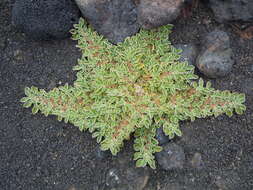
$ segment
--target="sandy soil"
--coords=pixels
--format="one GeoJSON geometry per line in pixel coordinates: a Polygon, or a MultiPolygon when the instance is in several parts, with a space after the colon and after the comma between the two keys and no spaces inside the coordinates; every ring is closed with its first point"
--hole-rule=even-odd
{"type": "MultiPolygon", "coordinates": [[[[32,85],[47,89],[66,83],[72,84],[75,79],[75,73],[72,69],[80,55],[79,51],[75,46],[75,42],[69,39],[59,41],[35,42],[16,30],[11,24],[11,7],[12,3],[8,0],[1,0],[0,5],[0,189],[9,190],[105,190],[105,174],[111,167],[121,167],[114,164],[124,156],[132,154],[131,142],[127,143],[126,148],[116,157],[109,156],[106,160],[101,161],[95,154],[96,142],[88,133],[82,133],[72,125],[59,122],[53,117],[45,117],[40,114],[33,116],[30,109],[24,109],[19,101],[24,95],[24,87],[32,85]]],[[[210,11],[200,5],[193,13],[192,17],[180,18],[176,21],[171,40],[174,44],[179,43],[194,43],[199,44],[200,37],[215,29],[221,29],[229,32],[236,62],[230,75],[225,78],[210,80],[217,89],[227,89],[246,93],[247,112],[240,116],[235,115],[231,118],[222,115],[217,118],[199,119],[192,123],[188,122],[181,123],[183,133],[183,137],[174,140],[183,147],[187,158],[184,169],[169,172],[158,169],[150,172],[149,182],[144,189],[156,190],[170,184],[176,184],[174,189],[213,190],[223,189],[236,190],[240,189],[245,190],[253,189],[253,74],[253,40],[243,40],[234,32],[230,26],[216,23],[210,11]],[[195,152],[201,153],[204,164],[202,169],[193,169],[190,165],[190,161],[195,152]]]]}

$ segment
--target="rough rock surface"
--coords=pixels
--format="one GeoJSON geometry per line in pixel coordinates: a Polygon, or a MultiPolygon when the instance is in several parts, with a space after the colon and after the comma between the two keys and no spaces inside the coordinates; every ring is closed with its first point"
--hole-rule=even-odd
{"type": "Polygon", "coordinates": [[[196,58],[198,53],[197,48],[194,44],[178,44],[174,45],[175,48],[180,49],[182,50],[181,54],[180,52],[181,58],[178,60],[184,62],[188,62],[189,65],[195,65],[196,58]]]}
{"type": "Polygon", "coordinates": [[[69,32],[74,23],[78,22],[79,17],[80,13],[75,3],[71,0],[16,0],[12,10],[12,22],[18,29],[27,34],[27,37],[40,40],[57,39],[67,38],[70,34],[69,32]]]}
{"type": "Polygon", "coordinates": [[[228,34],[225,32],[217,30],[216,30],[206,35],[208,36],[206,36],[202,41],[202,49],[196,61],[196,65],[199,70],[205,75],[208,77],[213,78],[222,77],[228,74],[232,69],[233,64],[234,64],[232,48],[231,50],[230,45],[230,40],[228,34]]]}
{"type": "Polygon", "coordinates": [[[220,22],[235,21],[253,21],[253,1],[251,0],[231,0],[227,1],[221,0],[209,0],[209,5],[214,13],[216,20],[220,22]]]}
{"type": "Polygon", "coordinates": [[[138,6],[138,21],[140,24],[142,28],[144,28],[149,29],[154,28],[171,23],[173,21],[177,18],[180,13],[181,9],[183,6],[184,0],[140,0],[138,6]]]}
{"type": "Polygon", "coordinates": [[[181,146],[178,145],[174,143],[169,143],[163,146],[163,150],[160,152],[156,153],[156,158],[159,164],[164,170],[181,169],[182,169],[185,161],[185,154],[181,146]]]}
{"type": "Polygon", "coordinates": [[[132,0],[75,0],[83,15],[93,27],[99,33],[109,39],[109,41],[115,44],[123,41],[127,37],[133,35],[139,31],[139,25],[137,22],[137,11],[136,6],[132,0]]]}

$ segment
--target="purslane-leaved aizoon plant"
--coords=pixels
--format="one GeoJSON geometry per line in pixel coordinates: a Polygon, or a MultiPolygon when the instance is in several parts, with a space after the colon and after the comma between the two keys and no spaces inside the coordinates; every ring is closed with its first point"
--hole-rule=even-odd
{"type": "Polygon", "coordinates": [[[77,78],[73,86],[65,85],[47,92],[35,87],[25,88],[25,97],[21,99],[25,107],[32,107],[33,115],[39,111],[47,116],[56,115],[59,121],[63,120],[79,127],[80,131],[88,130],[101,146],[101,150],[110,150],[113,155],[117,154],[122,147],[125,140],[129,140],[132,134],[134,138],[134,158],[138,167],[148,166],[155,168],[154,153],[162,150],[155,137],[157,128],[161,127],[168,137],[181,136],[179,125],[180,121],[206,117],[211,115],[217,116],[224,113],[231,117],[234,111],[238,114],[242,114],[246,107],[244,106],[245,98],[244,94],[216,90],[212,88],[210,82],[205,83],[194,74],[194,67],[189,65],[185,62],[179,62],[179,50],[173,48],[167,39],[171,29],[170,25],[153,30],[141,30],[137,35],[127,38],[124,42],[114,46],[86,25],[82,18],[79,23],[75,25],[72,31],[73,39],[78,41],[78,46],[82,51],[82,57],[74,68],[77,72],[77,78]]]}

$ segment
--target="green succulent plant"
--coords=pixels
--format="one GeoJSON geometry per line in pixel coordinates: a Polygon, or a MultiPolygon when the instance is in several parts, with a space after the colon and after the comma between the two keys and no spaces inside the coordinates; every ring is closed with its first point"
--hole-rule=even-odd
{"type": "Polygon", "coordinates": [[[194,74],[194,67],[189,65],[185,62],[179,62],[179,50],[175,49],[167,40],[172,27],[168,25],[154,30],[141,30],[137,35],[128,38],[123,42],[116,45],[111,44],[86,25],[82,18],[79,23],[75,25],[72,31],[73,39],[78,41],[78,46],[82,52],[82,57],[74,68],[77,72],[77,78],[73,86],[65,85],[47,92],[35,87],[25,88],[25,96],[21,101],[25,107],[32,107],[33,115],[39,111],[45,115],[57,115],[59,121],[63,120],[78,127],[82,131],[88,130],[101,146],[101,150],[110,150],[113,155],[117,154],[123,146],[123,142],[130,139],[132,134],[134,138],[134,158],[138,167],[148,166],[155,168],[154,153],[162,150],[156,138],[156,130],[161,127],[169,138],[182,135],[179,126],[180,121],[206,117],[211,115],[217,116],[224,113],[230,116],[235,112],[241,115],[245,109],[245,95],[237,93],[212,89],[210,82],[205,83],[194,74]]]}

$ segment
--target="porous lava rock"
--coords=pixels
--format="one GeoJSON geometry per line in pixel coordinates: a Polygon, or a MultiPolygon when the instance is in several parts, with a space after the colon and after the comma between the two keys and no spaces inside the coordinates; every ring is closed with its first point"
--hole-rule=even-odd
{"type": "Polygon", "coordinates": [[[13,6],[12,13],[12,22],[16,27],[18,29],[26,34],[30,38],[38,40],[61,39],[70,36],[69,31],[73,28],[73,24],[78,22],[80,16],[80,12],[78,8],[75,3],[71,0],[16,0],[13,6]]]}
{"type": "Polygon", "coordinates": [[[135,34],[139,31],[139,25],[137,21],[137,9],[136,5],[133,0],[75,0],[84,17],[93,28],[100,34],[107,38],[111,42],[115,44],[123,41],[127,37],[131,36],[135,34]]]}
{"type": "Polygon", "coordinates": [[[138,22],[140,23],[141,27],[147,29],[156,28],[160,26],[168,24],[175,20],[179,15],[184,4],[184,0],[139,0],[138,5],[138,22]]]}
{"type": "Polygon", "coordinates": [[[209,33],[202,39],[201,44],[201,51],[197,58],[196,63],[197,68],[205,75],[208,77],[213,78],[223,77],[227,75],[227,74],[231,72],[234,61],[233,56],[233,52],[230,46],[230,39],[227,33],[223,31],[217,30],[214,31],[209,33]]]}

